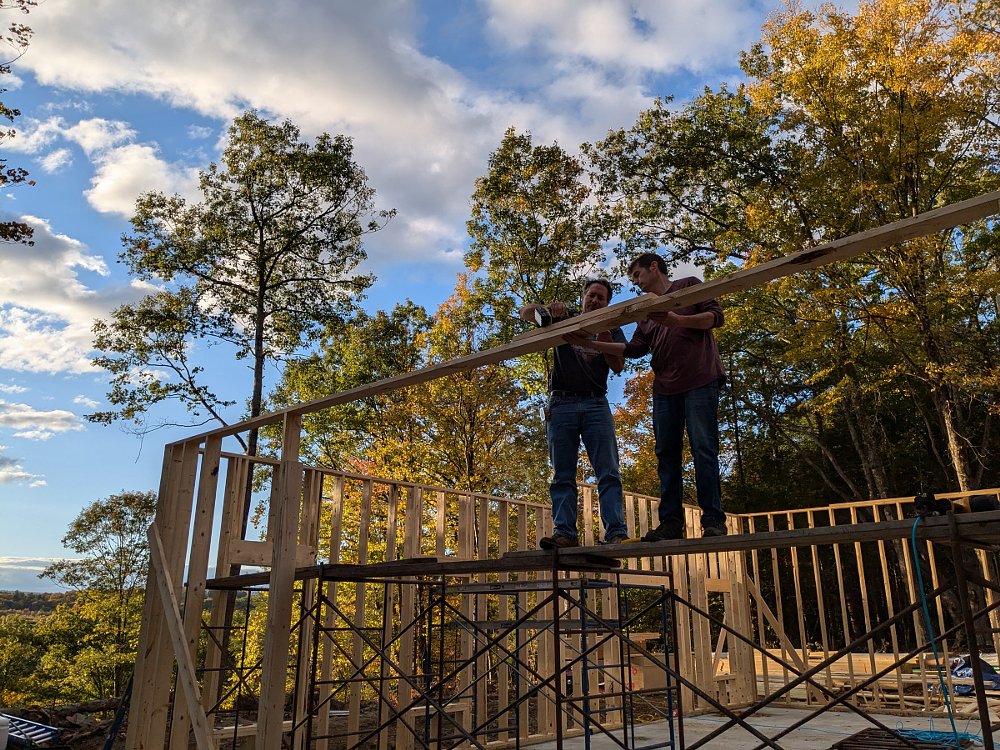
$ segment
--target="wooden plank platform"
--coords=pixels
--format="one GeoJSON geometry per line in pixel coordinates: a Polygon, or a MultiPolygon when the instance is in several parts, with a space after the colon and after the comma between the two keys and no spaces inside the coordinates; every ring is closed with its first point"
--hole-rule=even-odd
{"type": "MultiPolygon", "coordinates": [[[[607,571],[618,567],[620,560],[708,553],[775,549],[910,538],[914,519],[765,532],[717,537],[581,547],[554,551],[538,550],[512,551],[497,559],[457,560],[423,557],[368,564],[335,564],[304,566],[296,569],[296,580],[319,578],[327,580],[358,581],[418,576],[441,576],[498,572],[523,572],[554,569],[573,571],[607,571]]],[[[996,550],[1000,537],[1000,511],[962,514],[954,516],[959,535],[966,544],[996,550]]],[[[211,590],[224,590],[266,585],[270,579],[268,572],[210,579],[206,587],[211,590]]],[[[951,538],[951,530],[949,517],[932,517],[922,520],[917,529],[917,539],[941,541],[951,538]]],[[[627,575],[637,575],[645,572],[629,570],[627,575]]],[[[650,575],[663,575],[649,570],[650,575]]]]}

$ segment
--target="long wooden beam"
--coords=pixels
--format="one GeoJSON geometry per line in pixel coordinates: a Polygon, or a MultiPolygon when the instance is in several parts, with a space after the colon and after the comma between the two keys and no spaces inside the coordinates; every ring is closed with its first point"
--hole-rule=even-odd
{"type": "Polygon", "coordinates": [[[993,192],[804,250],[667,295],[649,294],[581,315],[548,327],[528,332],[503,345],[381,380],[207,432],[178,442],[226,436],[276,423],[289,414],[306,414],[374,395],[392,391],[546,349],[563,342],[563,335],[581,331],[593,333],[645,319],[650,313],[668,311],[757,286],[801,271],[815,268],[919,237],[928,235],[1000,213],[1000,192],[993,192]]]}
{"type": "MultiPolygon", "coordinates": [[[[716,537],[571,548],[558,551],[557,566],[569,569],[586,566],[593,569],[602,558],[612,565],[616,560],[708,553],[780,549],[885,540],[909,539],[915,519],[898,520],[788,530],[716,537]]],[[[460,575],[464,574],[548,570],[553,568],[553,553],[541,550],[509,551],[500,559],[443,561],[433,557],[364,564],[313,565],[296,569],[296,578],[300,580],[322,577],[332,580],[367,580],[408,576],[460,575]]],[[[959,514],[955,516],[958,533],[962,540],[974,546],[994,548],[1000,545],[1000,511],[959,514]]],[[[921,520],[917,528],[917,539],[941,542],[950,539],[952,531],[948,517],[930,517],[921,520]]],[[[212,579],[206,584],[209,589],[238,589],[268,584],[269,572],[212,579]]],[[[626,575],[644,571],[621,570],[626,575]]],[[[614,572],[614,568],[608,567],[605,572],[614,572]]]]}

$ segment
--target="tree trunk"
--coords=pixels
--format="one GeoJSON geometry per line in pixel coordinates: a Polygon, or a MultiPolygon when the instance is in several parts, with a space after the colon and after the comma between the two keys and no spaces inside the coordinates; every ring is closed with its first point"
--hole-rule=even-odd
{"type": "Polygon", "coordinates": [[[881,442],[877,439],[876,428],[852,368],[852,372],[847,377],[847,407],[845,411],[845,418],[855,444],[865,475],[871,499],[891,496],[888,479],[886,474],[881,451],[881,442]]]}
{"type": "Polygon", "coordinates": [[[960,433],[960,426],[955,404],[944,392],[944,386],[937,386],[933,391],[934,401],[945,436],[952,468],[960,491],[966,491],[971,490],[970,475],[963,445],[963,439],[960,433]]]}

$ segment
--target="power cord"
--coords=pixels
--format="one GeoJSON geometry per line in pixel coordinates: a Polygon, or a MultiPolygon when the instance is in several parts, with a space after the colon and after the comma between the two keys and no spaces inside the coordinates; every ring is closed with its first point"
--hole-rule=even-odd
{"type": "Polygon", "coordinates": [[[915,730],[897,729],[897,734],[919,741],[941,743],[948,747],[961,748],[962,740],[970,740],[982,744],[982,738],[978,735],[958,732],[956,726],[952,707],[936,643],[936,637],[926,597],[923,577],[919,561],[919,553],[917,543],[917,530],[922,516],[918,516],[915,520],[912,528],[911,541],[925,623],[936,664],[940,687],[947,711],[952,731],[948,732],[934,731],[932,718],[928,720],[929,730],[915,730]]]}

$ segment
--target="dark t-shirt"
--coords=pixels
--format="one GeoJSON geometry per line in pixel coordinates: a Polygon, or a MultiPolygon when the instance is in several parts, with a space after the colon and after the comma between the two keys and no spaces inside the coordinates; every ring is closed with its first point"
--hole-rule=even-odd
{"type": "MultiPolygon", "coordinates": [[[[550,391],[562,391],[576,393],[606,393],[608,376],[610,369],[605,357],[602,353],[569,344],[562,344],[554,349],[554,366],[551,374],[550,391]]],[[[610,330],[612,341],[619,343],[626,343],[625,336],[619,327],[610,330]]]]}
{"type": "MultiPolygon", "coordinates": [[[[632,358],[651,353],[651,368],[654,374],[653,392],[662,395],[673,395],[704,386],[723,377],[725,373],[714,336],[710,330],[663,326],[651,320],[637,322],[637,328],[625,350],[625,356],[632,358]]],[[[715,299],[676,309],[678,315],[690,315],[710,311],[715,317],[714,327],[722,326],[724,319],[722,310],[717,301],[715,299]]],[[[686,277],[672,281],[664,294],[675,292],[703,282],[695,277],[686,277]]]]}

